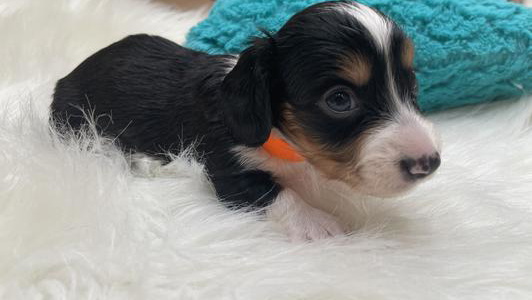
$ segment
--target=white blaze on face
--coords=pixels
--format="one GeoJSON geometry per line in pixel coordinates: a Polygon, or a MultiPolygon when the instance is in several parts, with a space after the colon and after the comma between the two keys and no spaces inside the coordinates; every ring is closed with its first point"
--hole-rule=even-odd
{"type": "Polygon", "coordinates": [[[402,159],[409,158],[417,159],[423,156],[429,156],[440,152],[441,144],[432,124],[413,110],[404,105],[391,119],[369,134],[362,146],[357,167],[360,183],[356,188],[365,193],[377,196],[391,196],[406,191],[415,185],[416,181],[406,180],[402,173],[399,164],[402,159]]]}
{"type": "Polygon", "coordinates": [[[441,151],[441,143],[437,134],[432,124],[420,115],[417,111],[413,110],[410,106],[403,104],[399,106],[397,113],[394,116],[394,120],[395,126],[398,126],[399,133],[397,134],[396,139],[401,140],[401,151],[406,155],[410,157],[419,157],[441,151]]]}
{"type": "Polygon", "coordinates": [[[387,51],[390,41],[392,25],[388,20],[372,8],[359,3],[340,3],[340,9],[353,16],[363,26],[364,26],[371,35],[380,51],[384,52],[387,51]]]}
{"type": "Polygon", "coordinates": [[[370,34],[378,51],[384,56],[388,89],[391,95],[391,99],[394,103],[394,106],[401,106],[401,100],[398,94],[397,88],[393,74],[392,69],[390,55],[391,40],[393,25],[388,19],[370,7],[357,3],[341,3],[340,8],[342,10],[355,18],[370,34]]]}

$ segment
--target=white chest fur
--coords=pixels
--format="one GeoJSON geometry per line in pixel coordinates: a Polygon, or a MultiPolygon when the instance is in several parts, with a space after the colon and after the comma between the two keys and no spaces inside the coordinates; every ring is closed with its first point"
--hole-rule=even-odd
{"type": "Polygon", "coordinates": [[[242,163],[245,167],[267,171],[271,173],[279,184],[286,188],[291,189],[299,195],[299,198],[309,205],[334,215],[341,219],[343,224],[347,226],[352,223],[353,211],[352,200],[357,197],[346,185],[338,181],[326,179],[314,166],[305,161],[301,162],[293,162],[276,158],[271,155],[261,148],[236,147],[234,150],[240,157],[242,163]]]}

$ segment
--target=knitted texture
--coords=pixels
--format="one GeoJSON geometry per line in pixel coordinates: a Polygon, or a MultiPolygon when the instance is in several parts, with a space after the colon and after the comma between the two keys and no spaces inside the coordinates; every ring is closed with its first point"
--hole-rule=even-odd
{"type": "MultiPolygon", "coordinates": [[[[365,0],[360,2],[377,8],[394,19],[413,39],[416,46],[416,55],[415,62],[419,83],[419,102],[422,109],[433,110],[520,96],[532,90],[532,47],[530,42],[532,35],[532,11],[522,6],[500,0],[365,0]]],[[[187,43],[189,47],[210,53],[237,53],[245,48],[251,36],[261,36],[259,28],[275,32],[294,14],[308,6],[323,1],[313,0],[217,0],[208,18],[192,29],[188,34],[187,43]]]]}

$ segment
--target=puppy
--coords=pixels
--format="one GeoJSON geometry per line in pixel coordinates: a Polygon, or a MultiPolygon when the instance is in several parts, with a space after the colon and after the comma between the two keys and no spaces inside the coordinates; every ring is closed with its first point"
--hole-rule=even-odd
{"type": "Polygon", "coordinates": [[[347,186],[352,192],[376,196],[392,196],[407,191],[436,170],[440,163],[440,146],[432,125],[420,115],[416,100],[417,89],[413,63],[414,48],[411,41],[392,20],[379,12],[362,4],[348,1],[318,3],[294,15],[277,33],[257,39],[239,55],[212,55],[187,49],[161,37],[142,35],[130,36],[105,48],[88,58],[66,77],[58,81],[51,109],[53,122],[59,127],[81,128],[86,123],[85,114],[95,114],[99,134],[116,138],[123,149],[168,159],[167,153],[176,153],[192,145],[203,162],[220,200],[230,207],[259,209],[264,208],[268,217],[279,221],[293,240],[314,240],[345,233],[345,226],[331,213],[319,209],[309,199],[325,186],[347,186]]]}

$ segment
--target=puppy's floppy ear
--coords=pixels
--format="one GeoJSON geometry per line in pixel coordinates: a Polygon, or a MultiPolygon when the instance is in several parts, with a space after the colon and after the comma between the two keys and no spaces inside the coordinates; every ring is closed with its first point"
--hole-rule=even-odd
{"type": "Polygon", "coordinates": [[[238,61],[234,68],[225,77],[221,87],[222,95],[224,119],[232,134],[237,142],[247,146],[254,147],[262,145],[267,139],[270,133],[272,125],[271,78],[271,68],[270,64],[273,48],[271,37],[261,39],[256,39],[252,45],[241,53],[238,61]]]}

